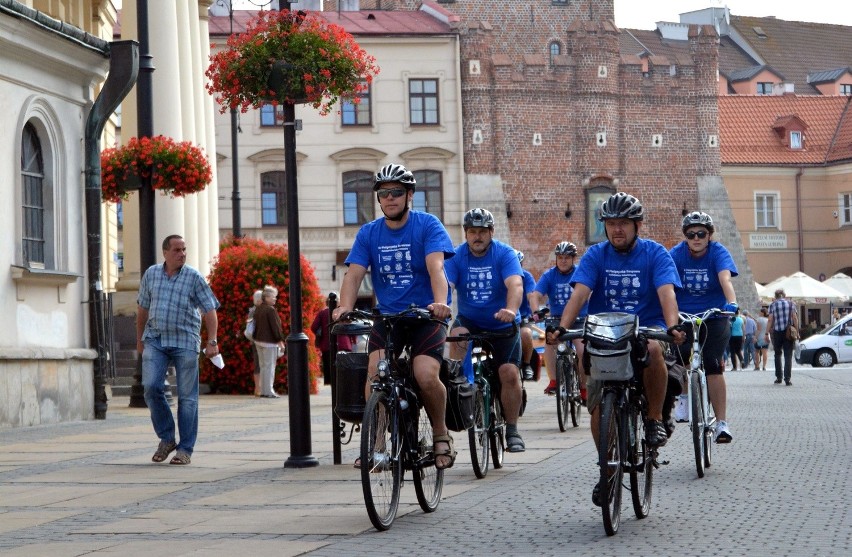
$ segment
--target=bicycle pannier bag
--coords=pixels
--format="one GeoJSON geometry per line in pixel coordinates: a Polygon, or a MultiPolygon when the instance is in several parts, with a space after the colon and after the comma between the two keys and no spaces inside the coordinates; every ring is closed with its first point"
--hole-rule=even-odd
{"type": "Polygon", "coordinates": [[[794,341],[799,340],[800,337],[798,329],[792,324],[789,324],[786,330],[786,339],[794,341]]]}
{"type": "Polygon", "coordinates": [[[337,352],[335,359],[335,371],[336,369],[334,411],[341,420],[353,423],[361,423],[366,404],[365,393],[365,386],[367,378],[368,354],[360,352],[337,352]]]}
{"type": "Polygon", "coordinates": [[[441,367],[441,377],[447,389],[446,422],[448,429],[458,432],[465,431],[474,425],[474,411],[476,387],[469,382],[462,369],[461,363],[454,360],[449,361],[443,360],[441,367]]]}
{"type": "Polygon", "coordinates": [[[590,359],[590,375],[593,380],[604,381],[621,381],[630,379],[634,373],[631,361],[631,343],[636,334],[638,327],[638,317],[634,315],[620,312],[607,312],[587,316],[584,328],[584,338],[586,342],[586,351],[590,359]]]}

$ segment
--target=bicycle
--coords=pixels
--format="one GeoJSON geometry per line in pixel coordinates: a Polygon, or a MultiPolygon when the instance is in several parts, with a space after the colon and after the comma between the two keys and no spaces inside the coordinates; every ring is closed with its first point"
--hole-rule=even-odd
{"type": "Polygon", "coordinates": [[[706,327],[705,321],[709,318],[716,316],[732,315],[732,313],[713,308],[698,314],[692,314],[680,312],[679,316],[684,325],[693,329],[693,340],[689,367],[687,371],[688,375],[686,399],[688,412],[688,421],[693,439],[695,463],[698,477],[703,478],[705,474],[705,469],[712,465],[712,437],[716,424],[716,418],[708,395],[706,375],[703,366],[702,352],[704,344],[699,342],[701,327],[706,327]]]}
{"type": "Polygon", "coordinates": [[[517,324],[506,331],[469,333],[446,337],[448,342],[470,341],[473,345],[470,349],[474,375],[474,383],[477,387],[475,396],[474,425],[468,431],[472,467],[477,478],[481,479],[487,476],[489,465],[489,453],[495,470],[502,468],[506,448],[505,429],[505,420],[500,399],[501,385],[498,370],[493,365],[492,347],[490,341],[496,339],[509,338],[517,333],[517,324]]]}
{"type": "MultiPolygon", "coordinates": [[[[555,399],[556,397],[558,425],[561,432],[565,432],[568,428],[568,416],[571,415],[571,423],[573,427],[579,427],[582,417],[582,403],[576,351],[572,341],[560,341],[556,346],[555,368],[554,373],[556,382],[555,399]]],[[[547,319],[549,323],[546,329],[548,332],[558,328],[559,322],[557,318],[547,319]]]]}
{"type": "Polygon", "coordinates": [[[398,352],[393,340],[393,330],[397,325],[426,319],[446,326],[443,321],[432,318],[429,310],[412,307],[401,312],[392,314],[372,313],[355,310],[344,315],[342,319],[363,318],[384,323],[387,332],[383,358],[377,363],[377,373],[370,386],[371,393],[366,403],[362,420],[360,453],[362,489],[369,518],[376,529],[382,531],[389,529],[396,517],[404,471],[411,470],[418,503],[424,512],[430,513],[437,509],[443,488],[444,470],[435,468],[431,422],[422,405],[410,368],[408,346],[403,346],[398,352]]]}
{"type": "Polygon", "coordinates": [[[600,492],[603,523],[608,536],[616,535],[621,517],[621,500],[624,472],[628,472],[634,513],[640,519],[647,517],[650,511],[653,487],[653,470],[659,466],[657,449],[648,446],[645,440],[645,423],[647,416],[648,404],[642,388],[641,376],[634,367],[647,357],[647,344],[650,339],[671,341],[672,337],[664,331],[656,328],[639,326],[638,316],[619,312],[588,315],[583,329],[572,329],[560,335],[560,340],[585,339],[590,362],[590,378],[603,382],[598,445],[600,473],[600,492]]]}

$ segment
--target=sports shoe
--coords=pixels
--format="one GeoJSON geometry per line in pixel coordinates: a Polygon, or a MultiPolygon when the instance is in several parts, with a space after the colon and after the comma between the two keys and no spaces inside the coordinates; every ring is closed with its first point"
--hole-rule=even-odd
{"type": "Polygon", "coordinates": [[[716,425],[714,436],[714,443],[730,443],[732,440],[732,436],[729,429],[726,421],[718,421],[716,425]]]}
{"type": "Polygon", "coordinates": [[[777,378],[774,382],[774,384],[781,384],[782,380],[779,378],[777,378]]]}
{"type": "Polygon", "coordinates": [[[601,489],[600,488],[600,481],[594,486],[592,496],[592,501],[595,506],[601,507],[600,494],[601,489]]]}
{"type": "Polygon", "coordinates": [[[533,379],[534,375],[534,371],[531,365],[529,364],[524,364],[524,365],[522,369],[523,374],[523,378],[525,381],[529,381],[533,379]]]}
{"type": "Polygon", "coordinates": [[[688,422],[689,418],[687,395],[682,394],[676,397],[674,409],[674,418],[676,422],[688,422]]]}
{"type": "Polygon", "coordinates": [[[668,438],[665,427],[662,421],[649,419],[646,423],[646,428],[645,435],[646,441],[650,447],[662,447],[666,445],[668,438]]]}
{"type": "Polygon", "coordinates": [[[551,380],[548,385],[544,390],[544,394],[549,395],[555,395],[557,386],[555,380],[551,380]]]}

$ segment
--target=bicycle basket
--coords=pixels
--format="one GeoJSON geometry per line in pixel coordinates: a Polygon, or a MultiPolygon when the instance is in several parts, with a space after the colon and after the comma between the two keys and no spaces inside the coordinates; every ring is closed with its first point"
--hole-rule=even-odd
{"type": "Polygon", "coordinates": [[[593,380],[604,381],[624,381],[633,377],[634,372],[631,360],[631,344],[638,329],[638,317],[631,314],[615,312],[591,315],[587,317],[584,327],[585,347],[590,359],[590,375],[593,380]]]}

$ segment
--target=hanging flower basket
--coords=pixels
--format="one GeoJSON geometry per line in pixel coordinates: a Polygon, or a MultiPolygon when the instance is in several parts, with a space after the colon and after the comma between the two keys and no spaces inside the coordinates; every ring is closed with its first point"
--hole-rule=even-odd
{"type": "Polygon", "coordinates": [[[168,193],[172,197],[180,197],[203,191],[212,179],[212,169],[202,149],[187,141],[177,142],[170,138],[160,135],[150,138],[131,138],[127,144],[121,147],[105,149],[101,154],[101,177],[102,199],[110,203],[128,199],[131,192],[141,188],[142,178],[151,177],[152,188],[168,193]]]}
{"type": "Polygon", "coordinates": [[[260,108],[265,102],[282,103],[309,103],[326,116],[341,96],[350,97],[354,103],[359,101],[358,93],[365,90],[379,70],[375,63],[375,58],[367,54],[342,27],[329,23],[317,15],[284,11],[261,11],[247,24],[245,33],[230,35],[225,49],[210,56],[211,63],[206,72],[209,82],[205,87],[220,105],[220,112],[239,107],[243,113],[250,108],[260,108]]]}

